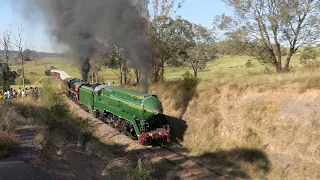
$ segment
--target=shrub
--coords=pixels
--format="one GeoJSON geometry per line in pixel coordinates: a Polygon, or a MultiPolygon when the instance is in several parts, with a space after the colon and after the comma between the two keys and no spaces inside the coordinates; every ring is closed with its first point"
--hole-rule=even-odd
{"type": "MultiPolygon", "coordinates": [[[[19,77],[15,80],[15,84],[18,85],[23,85],[23,81],[22,77],[19,77]]],[[[31,84],[31,81],[29,79],[25,78],[24,79],[24,84],[27,85],[31,84]]]]}
{"type": "Polygon", "coordinates": [[[266,65],[264,70],[263,70],[265,74],[272,74],[274,72],[267,66],[266,65]]]}
{"type": "Polygon", "coordinates": [[[23,73],[22,72],[22,69],[18,69],[16,72],[19,74],[23,73]]]}
{"type": "Polygon", "coordinates": [[[301,54],[300,59],[300,63],[302,64],[306,64],[308,60],[316,60],[317,56],[318,58],[318,53],[315,48],[310,47],[306,47],[301,54]]]}
{"type": "Polygon", "coordinates": [[[50,78],[46,78],[41,81],[41,83],[43,88],[41,90],[41,102],[45,105],[49,106],[53,106],[58,103],[59,103],[59,96],[56,94],[51,81],[50,78]]]}
{"type": "Polygon", "coordinates": [[[50,66],[50,69],[58,69],[56,67],[52,66],[50,66]]]}
{"type": "Polygon", "coordinates": [[[172,109],[176,111],[179,110],[181,108],[182,102],[180,102],[180,99],[176,99],[173,104],[172,108],[174,108],[172,109]]]}
{"type": "Polygon", "coordinates": [[[143,164],[139,158],[138,164],[134,171],[133,175],[133,179],[136,180],[149,180],[151,179],[150,172],[151,172],[150,168],[149,168],[144,165],[143,164]]]}
{"type": "Polygon", "coordinates": [[[185,91],[188,91],[193,93],[194,91],[195,93],[196,88],[198,83],[196,78],[188,71],[186,73],[182,75],[183,79],[183,86],[185,91]]]}
{"type": "Polygon", "coordinates": [[[18,139],[13,135],[8,133],[0,132],[0,160],[6,158],[15,154],[19,150],[19,146],[18,139]]]}
{"type": "Polygon", "coordinates": [[[254,64],[250,58],[245,64],[245,65],[247,68],[254,67],[254,64]]]}
{"type": "Polygon", "coordinates": [[[319,68],[320,68],[320,62],[312,60],[306,60],[304,63],[304,68],[309,71],[313,71],[319,68]]]}

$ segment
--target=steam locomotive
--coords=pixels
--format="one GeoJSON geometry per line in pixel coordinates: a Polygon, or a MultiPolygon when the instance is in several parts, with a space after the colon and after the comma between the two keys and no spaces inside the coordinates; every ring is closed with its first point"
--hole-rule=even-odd
{"type": "Polygon", "coordinates": [[[170,128],[163,113],[163,108],[162,104],[157,96],[152,94],[133,91],[122,88],[97,84],[90,84],[81,80],[82,79],[73,78],[63,71],[55,70],[48,70],[44,73],[48,76],[55,76],[60,78],[62,83],[62,88],[66,95],[87,111],[92,113],[96,117],[98,117],[106,123],[110,124],[126,134],[139,141],[140,144],[145,145],[149,145],[170,142],[170,128]]]}

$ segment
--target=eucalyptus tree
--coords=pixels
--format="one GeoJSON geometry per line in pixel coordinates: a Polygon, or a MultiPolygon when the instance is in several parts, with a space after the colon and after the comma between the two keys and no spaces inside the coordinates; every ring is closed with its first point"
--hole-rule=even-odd
{"type": "Polygon", "coordinates": [[[293,54],[295,54],[299,48],[309,44],[314,44],[319,42],[320,36],[320,0],[222,0],[228,5],[232,7],[235,11],[235,16],[232,17],[224,15],[216,17],[216,21],[221,29],[225,30],[230,33],[241,30],[244,32],[241,36],[245,36],[248,43],[255,46],[256,50],[253,56],[259,56],[259,60],[265,63],[269,63],[273,65],[277,72],[284,72],[289,71],[290,64],[293,54]],[[281,50],[283,46],[288,46],[288,52],[285,58],[282,55],[281,50]],[[261,52],[265,55],[261,56],[261,52]]]}

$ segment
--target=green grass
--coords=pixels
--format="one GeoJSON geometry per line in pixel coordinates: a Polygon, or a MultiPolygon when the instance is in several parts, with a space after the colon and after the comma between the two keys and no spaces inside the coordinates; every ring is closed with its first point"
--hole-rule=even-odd
{"type": "MultiPolygon", "coordinates": [[[[52,68],[65,71],[70,75],[74,77],[80,78],[80,72],[76,66],[74,61],[70,59],[64,58],[58,58],[54,57],[56,58],[46,58],[38,60],[36,64],[34,61],[24,63],[26,64],[25,65],[25,77],[29,79],[32,83],[26,87],[37,86],[41,86],[41,80],[45,77],[45,73],[44,75],[46,69],[52,69],[52,68]]],[[[105,69],[101,72],[101,76],[104,77],[105,81],[106,82],[110,81],[114,81],[118,83],[118,76],[111,70],[105,69]]],[[[17,71],[18,69],[22,69],[20,63],[19,65],[15,65],[11,67],[11,69],[17,71]]],[[[21,87],[21,85],[14,85],[10,87],[17,88],[21,87]]]]}
{"type": "MultiPolygon", "coordinates": [[[[265,66],[256,60],[248,56],[243,56],[223,55],[214,60],[209,62],[204,70],[199,72],[199,78],[204,79],[210,79],[220,77],[226,75],[243,75],[260,74],[264,73],[265,66]],[[249,59],[253,59],[254,67],[247,68],[245,64],[249,59]]],[[[33,62],[26,62],[25,67],[25,75],[32,83],[26,87],[37,86],[41,86],[40,80],[43,79],[45,70],[54,68],[65,71],[69,74],[74,77],[80,77],[80,73],[73,60],[65,58],[58,58],[45,58],[37,61],[37,63],[33,62]]],[[[193,73],[192,68],[188,67],[165,67],[165,79],[170,80],[181,79],[183,74],[187,71],[193,73]]],[[[105,83],[114,81],[119,86],[119,78],[115,71],[110,69],[104,68],[99,75],[103,79],[105,83]]],[[[295,68],[301,67],[301,64],[299,64],[300,53],[299,52],[292,57],[291,66],[295,68]]],[[[21,69],[20,65],[11,66],[12,70],[16,70],[21,69]]],[[[14,85],[11,87],[16,88],[22,87],[21,85],[14,85]]],[[[285,61],[285,57],[283,57],[283,61],[285,61]]],[[[275,69],[271,67],[271,71],[275,69]]]]}

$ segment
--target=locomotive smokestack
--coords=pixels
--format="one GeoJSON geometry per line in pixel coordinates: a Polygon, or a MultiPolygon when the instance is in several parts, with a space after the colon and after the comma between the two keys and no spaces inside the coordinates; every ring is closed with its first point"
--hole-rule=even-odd
{"type": "Polygon", "coordinates": [[[83,81],[87,82],[88,80],[88,74],[90,70],[90,66],[89,59],[87,58],[83,58],[79,61],[82,62],[80,68],[81,76],[83,81]]]}
{"type": "MultiPolygon", "coordinates": [[[[140,14],[135,5],[133,0],[14,0],[18,3],[12,3],[16,6],[22,5],[26,15],[27,19],[31,18],[33,24],[35,18],[45,19],[45,24],[48,31],[58,42],[66,45],[71,49],[81,68],[81,72],[83,80],[87,80],[87,75],[90,69],[89,62],[92,56],[99,48],[101,42],[108,44],[112,42],[121,46],[128,55],[128,59],[134,67],[136,67],[146,74],[146,78],[150,74],[153,61],[150,55],[151,47],[149,39],[146,35],[146,21],[140,14]]],[[[141,85],[146,86],[148,77],[141,85]]]]}

